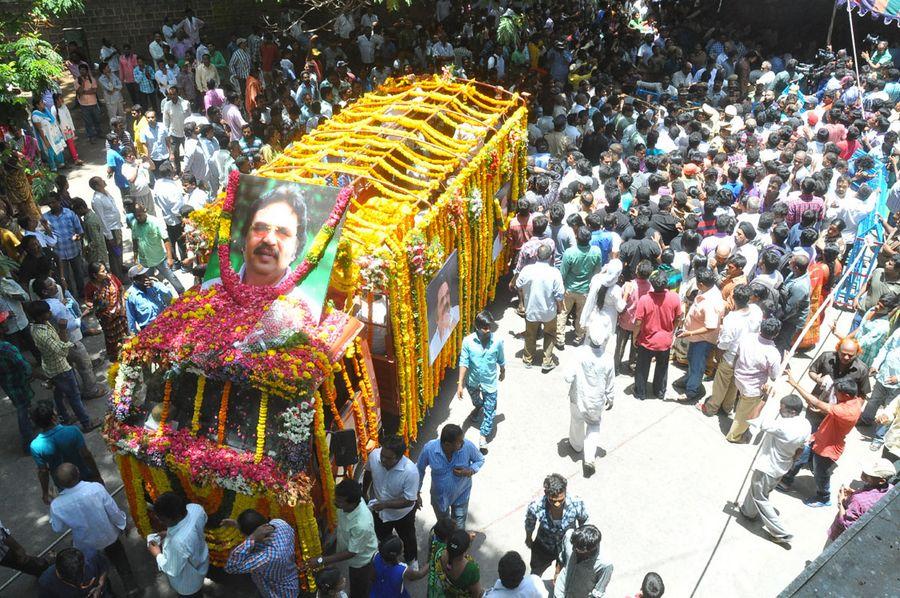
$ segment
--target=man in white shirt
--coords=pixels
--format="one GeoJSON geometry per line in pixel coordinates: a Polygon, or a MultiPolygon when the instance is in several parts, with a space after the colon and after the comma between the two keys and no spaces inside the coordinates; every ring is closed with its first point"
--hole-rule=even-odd
{"type": "Polygon", "coordinates": [[[755,415],[757,408],[767,395],[772,381],[779,375],[781,367],[781,356],[774,342],[783,327],[778,319],[771,317],[761,322],[759,335],[749,332],[740,338],[737,345],[734,363],[734,379],[738,394],[738,399],[732,424],[726,437],[727,441],[739,444],[749,442],[748,422],[755,415]]]}
{"type": "Polygon", "coordinates": [[[364,485],[370,498],[368,504],[373,513],[373,520],[376,534],[380,543],[391,537],[394,531],[403,542],[405,562],[414,570],[418,570],[417,557],[417,545],[415,523],[415,507],[419,485],[419,474],[415,463],[405,456],[406,444],[399,436],[393,435],[384,439],[380,447],[371,452],[366,463],[366,474],[364,478],[364,485]]]}
{"type": "Polygon", "coordinates": [[[705,403],[697,403],[696,406],[703,414],[711,417],[719,412],[720,408],[724,408],[726,414],[733,410],[737,396],[737,389],[734,379],[734,362],[738,343],[745,333],[758,333],[763,314],[757,305],[749,303],[753,293],[748,285],[740,284],[733,289],[732,300],[735,308],[723,318],[717,341],[717,347],[722,353],[714,380],[712,395],[705,403]]]}
{"type": "Polygon", "coordinates": [[[333,30],[338,37],[344,40],[348,40],[352,32],[355,28],[355,26],[352,13],[341,13],[335,20],[333,26],[333,30]]]}
{"type": "Polygon", "coordinates": [[[186,118],[191,115],[191,107],[189,101],[180,97],[177,88],[173,86],[166,91],[166,98],[161,105],[161,110],[163,118],[163,125],[169,134],[170,149],[170,158],[176,170],[177,174],[181,175],[181,164],[180,156],[181,148],[184,143],[185,134],[184,127],[186,118]]]}
{"type": "Polygon", "coordinates": [[[167,492],[160,495],[154,503],[153,510],[158,519],[167,529],[164,538],[157,534],[151,534],[147,539],[149,552],[154,557],[161,572],[165,573],[173,590],[182,596],[194,596],[200,594],[209,565],[209,553],[204,534],[204,528],[207,521],[207,515],[199,504],[187,504],[184,498],[173,492],[167,492]]]}
{"type": "Polygon", "coordinates": [[[526,575],[526,565],[520,554],[514,551],[509,551],[502,556],[498,563],[498,572],[499,578],[492,587],[487,590],[484,597],[497,598],[547,598],[548,593],[540,577],[533,574],[526,575]]]}
{"type": "Polygon", "coordinates": [[[172,248],[173,257],[175,253],[177,244],[179,255],[178,259],[183,259],[187,256],[186,243],[182,238],[183,228],[180,211],[183,204],[184,195],[182,185],[175,181],[173,169],[170,164],[165,163],[157,171],[157,179],[153,190],[154,200],[166,225],[167,232],[172,248]]]}
{"type": "Polygon", "coordinates": [[[89,186],[94,192],[91,203],[92,210],[98,214],[103,225],[107,248],[113,273],[122,280],[125,274],[123,264],[123,239],[122,232],[123,228],[122,213],[118,208],[114,199],[109,195],[106,183],[103,178],[96,176],[89,179],[89,186]]]}
{"type": "Polygon", "coordinates": [[[676,88],[687,87],[693,84],[695,80],[692,74],[692,64],[689,62],[685,62],[680,70],[676,72],[672,75],[671,82],[676,88]]]}
{"type": "MultiPolygon", "coordinates": [[[[516,288],[523,291],[525,311],[525,344],[523,359],[526,367],[531,367],[536,351],[537,338],[540,331],[543,339],[543,352],[542,371],[551,371],[555,366],[553,355],[554,343],[557,332],[557,316],[562,311],[565,292],[561,273],[553,264],[554,249],[547,245],[540,245],[537,250],[537,261],[522,268],[515,281],[516,288]]],[[[536,219],[543,218],[546,223],[546,217],[540,215],[536,219]]]]}
{"type": "Polygon", "coordinates": [[[748,491],[740,507],[741,513],[750,519],[761,518],[764,529],[775,542],[789,545],[792,537],[786,530],[780,520],[779,513],[769,501],[769,495],[802,451],[811,432],[811,426],[805,417],[798,417],[802,411],[803,400],[795,395],[788,395],[781,400],[779,412],[776,417],[763,417],[750,421],[751,425],[759,425],[762,432],[761,450],[755,464],[748,491]]]}
{"type": "Polygon", "coordinates": [[[198,181],[191,173],[185,173],[181,179],[182,186],[184,193],[184,197],[181,212],[188,206],[192,209],[200,209],[206,206],[209,202],[209,194],[198,186],[198,181]]]}
{"type": "Polygon", "coordinates": [[[120,509],[104,486],[100,483],[81,481],[78,468],[70,463],[64,463],[56,469],[56,479],[61,489],[60,494],[50,504],[50,521],[52,529],[59,534],[71,529],[73,546],[87,554],[102,551],[118,571],[126,588],[127,596],[136,596],[141,593],[135,583],[132,569],[124,547],[119,537],[126,527],[126,513],[120,509]]]}
{"type": "Polygon", "coordinates": [[[375,52],[379,50],[384,41],[382,37],[374,32],[373,28],[368,28],[365,33],[358,36],[357,41],[361,62],[365,65],[370,65],[374,63],[375,59],[375,52]]]}
{"type": "Polygon", "coordinates": [[[164,58],[165,54],[165,44],[162,35],[159,33],[155,33],[153,41],[149,45],[148,50],[153,62],[154,70],[158,69],[164,58]]]}

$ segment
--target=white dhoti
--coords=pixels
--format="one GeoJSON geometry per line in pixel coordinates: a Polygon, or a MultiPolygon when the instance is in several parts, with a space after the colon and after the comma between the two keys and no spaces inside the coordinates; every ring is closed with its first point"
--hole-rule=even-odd
{"type": "Polygon", "coordinates": [[[600,422],[593,423],[585,420],[582,414],[574,403],[570,402],[570,423],[568,440],[573,449],[578,452],[583,452],[585,463],[592,464],[596,458],[597,450],[599,449],[600,429],[600,422]]]}

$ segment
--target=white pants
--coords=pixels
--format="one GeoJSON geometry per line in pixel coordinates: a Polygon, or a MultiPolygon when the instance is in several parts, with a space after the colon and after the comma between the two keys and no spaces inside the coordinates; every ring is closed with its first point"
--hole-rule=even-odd
{"type": "Polygon", "coordinates": [[[569,435],[568,439],[570,444],[575,451],[584,453],[584,463],[593,463],[596,458],[596,454],[599,447],[600,433],[600,422],[592,423],[585,421],[574,403],[570,402],[570,422],[569,435]]]}

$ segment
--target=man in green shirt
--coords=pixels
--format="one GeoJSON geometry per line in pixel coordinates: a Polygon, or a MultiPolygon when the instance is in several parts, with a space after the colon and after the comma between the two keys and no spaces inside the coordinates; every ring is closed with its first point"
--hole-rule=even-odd
{"type": "Polygon", "coordinates": [[[893,62],[892,56],[888,48],[888,42],[883,40],[877,43],[874,53],[870,56],[867,52],[862,52],[861,56],[869,65],[872,69],[889,69],[893,62]]]}
{"type": "Polygon", "coordinates": [[[174,262],[171,245],[167,234],[156,220],[149,218],[145,207],[141,204],[136,204],[134,208],[134,214],[128,218],[128,223],[132,231],[132,237],[138,262],[150,271],[151,276],[160,275],[166,279],[174,288],[178,294],[184,293],[184,288],[171,269],[174,262]]]}
{"type": "Polygon", "coordinates": [[[557,328],[556,347],[560,349],[564,348],[566,323],[569,313],[574,309],[575,345],[582,344],[585,332],[581,324],[581,313],[586,301],[591,279],[595,273],[602,265],[602,255],[599,248],[590,245],[591,231],[586,227],[580,227],[576,235],[576,246],[565,249],[560,267],[565,291],[563,309],[558,315],[557,328]]]}
{"type": "Polygon", "coordinates": [[[372,560],[378,549],[378,544],[372,512],[364,501],[360,484],[353,480],[345,479],[334,487],[334,501],[337,511],[336,545],[334,553],[309,560],[301,567],[301,571],[316,570],[339,563],[346,563],[348,567],[349,589],[349,596],[369,596],[374,571],[372,560]]]}

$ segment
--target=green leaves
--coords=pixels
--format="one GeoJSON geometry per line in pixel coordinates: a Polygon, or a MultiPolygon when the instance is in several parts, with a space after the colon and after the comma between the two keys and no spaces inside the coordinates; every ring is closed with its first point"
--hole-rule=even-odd
{"type": "Polygon", "coordinates": [[[38,93],[55,86],[54,81],[61,77],[64,71],[64,58],[58,54],[50,43],[40,37],[40,30],[51,19],[84,9],[83,0],[33,0],[29,3],[17,3],[14,10],[5,6],[0,15],[0,56],[4,57],[0,65],[0,113],[5,115],[12,111],[19,110],[28,103],[27,93],[38,93]]]}
{"type": "Polygon", "coordinates": [[[497,42],[504,47],[516,47],[519,45],[520,33],[523,23],[523,17],[514,13],[509,9],[499,20],[497,28],[497,42]]]}
{"type": "Polygon", "coordinates": [[[0,53],[14,56],[15,60],[11,74],[12,84],[23,91],[40,92],[51,86],[63,73],[63,59],[50,44],[33,33],[29,33],[11,41],[0,45],[0,53]]]}
{"type": "Polygon", "coordinates": [[[34,20],[47,20],[54,17],[63,16],[72,12],[83,10],[84,5],[83,0],[33,0],[30,14],[34,20]]]}

